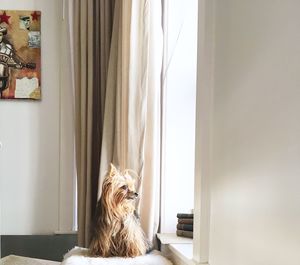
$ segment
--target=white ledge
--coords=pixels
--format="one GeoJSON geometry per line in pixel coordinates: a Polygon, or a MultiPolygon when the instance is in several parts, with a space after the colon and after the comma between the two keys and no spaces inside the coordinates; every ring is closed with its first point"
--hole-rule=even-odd
{"type": "Polygon", "coordinates": [[[161,243],[163,252],[166,255],[172,260],[175,265],[196,265],[193,261],[193,240],[189,238],[179,237],[175,234],[157,234],[157,236],[161,243]]]}
{"type": "Polygon", "coordinates": [[[172,252],[183,261],[184,261],[185,264],[194,264],[193,259],[193,245],[191,244],[170,244],[169,247],[170,251],[172,252]]]}
{"type": "Polygon", "coordinates": [[[158,239],[160,240],[161,244],[192,244],[193,242],[194,241],[190,238],[180,237],[173,233],[160,233],[158,234],[157,235],[158,239]]]}

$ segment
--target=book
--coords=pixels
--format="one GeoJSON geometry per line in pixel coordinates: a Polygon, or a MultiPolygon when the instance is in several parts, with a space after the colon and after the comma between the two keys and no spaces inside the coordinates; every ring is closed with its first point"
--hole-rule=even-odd
{"type": "Polygon", "coordinates": [[[191,231],[177,230],[176,233],[177,236],[184,237],[193,238],[193,232],[191,231]]]}
{"type": "Polygon", "coordinates": [[[194,231],[193,230],[193,224],[177,224],[177,230],[194,231]]]}
{"type": "Polygon", "coordinates": [[[181,224],[193,224],[193,218],[178,218],[178,223],[181,224]]]}
{"type": "Polygon", "coordinates": [[[191,213],[192,214],[184,213],[177,213],[177,218],[193,218],[193,214],[191,213]]]}

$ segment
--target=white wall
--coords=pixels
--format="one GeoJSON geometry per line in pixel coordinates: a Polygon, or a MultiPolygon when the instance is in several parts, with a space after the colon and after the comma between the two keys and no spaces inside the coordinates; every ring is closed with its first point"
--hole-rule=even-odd
{"type": "MultiPolygon", "coordinates": [[[[61,165],[66,159],[61,152],[65,147],[61,144],[60,135],[64,127],[60,122],[65,118],[61,116],[61,108],[60,103],[65,100],[61,95],[60,88],[61,82],[61,43],[60,39],[61,35],[62,1],[56,0],[28,0],[24,1],[12,0],[1,0],[1,10],[42,10],[42,46],[42,100],[37,102],[20,100],[16,101],[0,101],[0,140],[3,146],[0,152],[0,166],[1,230],[2,234],[45,234],[60,230],[65,219],[60,215],[62,197],[61,184],[66,176],[59,173],[68,171],[61,165]]],[[[65,217],[72,219],[72,212],[70,217],[65,217]]]]}
{"type": "Polygon", "coordinates": [[[285,264],[300,265],[300,194],[299,190],[300,184],[300,55],[300,1],[289,0],[283,1],[254,0],[250,1],[241,0],[216,0],[216,29],[214,110],[213,175],[211,182],[211,219],[210,242],[210,265],[280,265],[285,264]]]}

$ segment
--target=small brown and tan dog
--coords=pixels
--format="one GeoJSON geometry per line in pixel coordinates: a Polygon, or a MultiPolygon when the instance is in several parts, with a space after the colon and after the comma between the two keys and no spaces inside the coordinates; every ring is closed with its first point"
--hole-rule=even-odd
{"type": "Polygon", "coordinates": [[[134,257],[145,254],[150,245],[145,236],[140,224],[139,219],[135,211],[135,200],[138,196],[135,187],[135,181],[130,174],[128,170],[121,172],[117,170],[115,166],[111,164],[110,170],[103,182],[102,190],[102,194],[97,204],[97,206],[91,241],[89,248],[89,253],[91,256],[108,257],[116,256],[125,257],[134,257]]]}

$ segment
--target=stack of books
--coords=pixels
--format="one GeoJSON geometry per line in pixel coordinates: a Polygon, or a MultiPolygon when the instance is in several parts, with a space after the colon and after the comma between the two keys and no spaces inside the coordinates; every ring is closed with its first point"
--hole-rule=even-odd
{"type": "Polygon", "coordinates": [[[178,220],[176,233],[178,237],[179,236],[184,237],[193,238],[193,214],[183,213],[178,213],[177,216],[178,220]]]}

